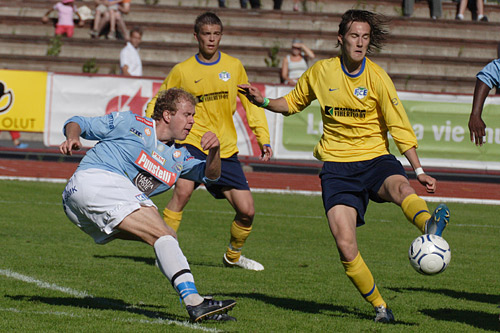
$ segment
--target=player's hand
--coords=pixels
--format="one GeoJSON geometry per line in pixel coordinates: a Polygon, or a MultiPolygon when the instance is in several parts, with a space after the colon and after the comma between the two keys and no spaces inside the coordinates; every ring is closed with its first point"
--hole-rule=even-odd
{"type": "Polygon", "coordinates": [[[259,106],[263,104],[264,100],[261,93],[259,89],[249,84],[240,84],[242,85],[238,85],[239,91],[241,94],[245,95],[252,104],[259,106]]]}
{"type": "Polygon", "coordinates": [[[76,139],[68,139],[62,143],[60,144],[59,149],[62,154],[71,156],[72,155],[72,151],[75,150],[76,151],[81,149],[82,145],[79,139],[80,138],[76,139]]]}
{"type": "Polygon", "coordinates": [[[424,173],[417,176],[418,181],[423,185],[426,187],[426,191],[429,193],[434,193],[436,189],[436,185],[437,185],[436,179],[424,173]]]}
{"type": "Polygon", "coordinates": [[[265,161],[269,161],[273,154],[272,148],[268,145],[264,145],[261,150],[261,153],[260,160],[265,161]]]}
{"type": "Polygon", "coordinates": [[[214,148],[218,148],[221,146],[217,137],[214,133],[209,131],[210,132],[207,132],[202,136],[200,144],[202,149],[204,150],[208,150],[214,148]]]}
{"type": "Polygon", "coordinates": [[[484,122],[481,118],[480,116],[471,114],[470,116],[468,125],[470,133],[470,138],[471,142],[475,142],[476,145],[481,146],[483,143],[483,139],[485,135],[485,130],[486,126],[484,122]]]}

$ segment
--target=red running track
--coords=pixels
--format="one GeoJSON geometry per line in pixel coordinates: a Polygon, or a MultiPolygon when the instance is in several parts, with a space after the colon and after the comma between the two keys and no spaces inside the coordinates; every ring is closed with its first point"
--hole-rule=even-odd
{"type": "MultiPolygon", "coordinates": [[[[28,177],[43,178],[59,178],[68,179],[76,169],[78,163],[23,160],[7,159],[0,159],[0,176],[28,177]]],[[[247,172],[246,175],[251,188],[280,189],[296,191],[321,191],[319,178],[315,175],[299,174],[294,173],[260,172],[247,172]]],[[[432,194],[428,194],[422,186],[415,180],[410,180],[411,184],[416,190],[419,195],[442,197],[475,199],[486,200],[500,200],[500,184],[468,182],[439,181],[436,193],[432,194]]]]}

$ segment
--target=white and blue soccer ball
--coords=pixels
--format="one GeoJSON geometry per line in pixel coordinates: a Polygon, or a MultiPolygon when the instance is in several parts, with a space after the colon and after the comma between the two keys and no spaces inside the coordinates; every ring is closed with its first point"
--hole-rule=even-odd
{"type": "Polygon", "coordinates": [[[418,237],[412,242],[408,253],[411,266],[418,272],[425,275],[434,275],[443,272],[449,264],[451,259],[451,251],[449,245],[445,239],[439,236],[431,234],[426,234],[418,237]]]}

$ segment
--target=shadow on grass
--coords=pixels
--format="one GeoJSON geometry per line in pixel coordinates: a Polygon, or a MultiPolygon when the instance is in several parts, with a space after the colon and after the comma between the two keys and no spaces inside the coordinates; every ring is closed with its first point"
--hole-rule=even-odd
{"type": "Polygon", "coordinates": [[[403,292],[407,291],[416,292],[429,292],[443,295],[451,297],[455,299],[466,299],[472,301],[480,302],[485,303],[496,305],[500,303],[500,296],[496,295],[490,295],[477,293],[473,293],[448,289],[441,288],[437,289],[421,288],[387,288],[396,292],[403,292]]]}
{"type": "MultiPolygon", "coordinates": [[[[38,302],[58,306],[70,306],[79,308],[105,310],[122,311],[134,314],[142,315],[152,319],[157,319],[177,321],[187,321],[188,317],[180,317],[173,314],[160,311],[155,311],[139,308],[135,305],[127,303],[121,300],[117,299],[94,297],[87,297],[83,298],[73,297],[49,297],[33,296],[15,295],[17,296],[9,295],[4,296],[17,301],[38,302]]],[[[143,305],[144,307],[155,308],[157,309],[162,307],[155,305],[143,305]]]]}
{"type": "Polygon", "coordinates": [[[500,327],[498,320],[498,315],[479,311],[448,309],[425,309],[418,311],[424,314],[437,320],[443,320],[453,322],[457,322],[469,325],[477,329],[480,329],[488,331],[498,331],[500,327]]]}
{"type": "MultiPolygon", "coordinates": [[[[324,311],[328,312],[327,316],[346,317],[356,317],[363,320],[373,321],[375,314],[375,312],[369,314],[352,308],[336,305],[329,303],[320,303],[312,301],[275,297],[258,293],[251,293],[247,294],[241,293],[231,293],[227,295],[236,299],[242,298],[253,299],[268,304],[270,304],[283,309],[312,314],[325,314],[324,311]]],[[[399,324],[412,326],[416,323],[411,323],[395,320],[397,321],[388,325],[399,324]]]]}
{"type": "MultiPolygon", "coordinates": [[[[127,259],[136,262],[144,263],[148,265],[155,266],[155,260],[157,260],[153,257],[141,257],[135,256],[113,255],[94,255],[95,258],[100,259],[116,258],[117,259],[127,259]]],[[[222,262],[222,260],[220,264],[213,264],[205,262],[189,261],[189,265],[192,266],[216,267],[223,267],[222,262]]]]}
{"type": "Polygon", "coordinates": [[[119,259],[126,259],[131,260],[135,262],[145,263],[145,264],[154,266],[155,264],[155,258],[153,257],[143,257],[133,256],[113,255],[94,255],[95,258],[102,259],[114,258],[119,259]]]}
{"type": "MultiPolygon", "coordinates": [[[[446,309],[423,309],[419,311],[421,313],[438,320],[457,322],[463,323],[479,329],[494,331],[499,331],[500,329],[499,319],[497,314],[492,314],[480,311],[453,309],[448,308],[446,309]]],[[[490,295],[477,293],[473,293],[441,288],[437,289],[419,288],[387,288],[396,292],[422,292],[439,294],[450,297],[454,299],[465,299],[471,301],[479,302],[496,305],[500,301],[500,297],[496,295],[490,295]]]]}

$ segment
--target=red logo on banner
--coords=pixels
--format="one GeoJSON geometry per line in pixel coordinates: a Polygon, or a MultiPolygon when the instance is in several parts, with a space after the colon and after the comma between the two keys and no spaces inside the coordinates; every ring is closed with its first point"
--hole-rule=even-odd
{"type": "MultiPolygon", "coordinates": [[[[142,88],[140,88],[133,97],[126,95],[122,95],[114,97],[109,101],[106,107],[106,115],[112,112],[125,111],[131,111],[135,114],[139,116],[143,116],[143,114],[146,109],[146,103],[151,99],[148,97],[142,97],[142,88]]],[[[162,83],[153,82],[152,96],[156,95],[160,88],[162,83]]]]}

